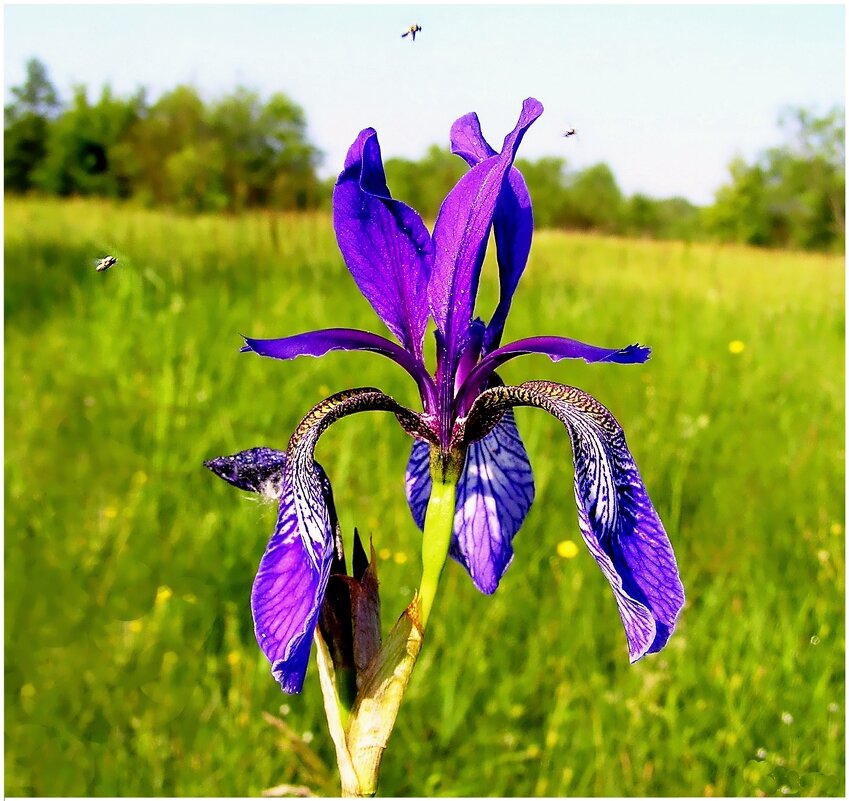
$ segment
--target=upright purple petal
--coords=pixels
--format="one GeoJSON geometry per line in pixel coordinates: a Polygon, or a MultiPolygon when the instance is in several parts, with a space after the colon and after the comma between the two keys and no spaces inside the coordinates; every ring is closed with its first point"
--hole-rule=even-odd
{"type": "MultiPolygon", "coordinates": [[[[251,594],[251,603],[257,640],[262,650],[271,663],[273,675],[286,693],[299,693],[302,689],[314,633],[328,580],[333,554],[333,524],[325,496],[317,499],[314,514],[324,528],[317,550],[306,546],[299,524],[291,473],[284,479],[276,527],[260,563],[251,594]]],[[[330,487],[317,464],[312,477],[319,486],[330,487]]]]}
{"type": "Polygon", "coordinates": [[[485,139],[483,135],[477,113],[471,112],[457,119],[453,124],[450,132],[451,152],[462,157],[472,168],[484,160],[497,154],[485,139]]]}
{"type": "Polygon", "coordinates": [[[333,218],[338,244],[347,266],[360,290],[381,318],[406,349],[421,362],[422,344],[429,314],[426,298],[433,256],[431,237],[417,212],[403,203],[391,198],[386,183],[377,136],[371,128],[362,131],[349,150],[343,171],[338,178],[333,195],[333,218]]]}
{"type": "Polygon", "coordinates": [[[372,333],[354,329],[336,328],[313,331],[277,339],[256,339],[245,337],[245,345],[242,350],[256,353],[262,356],[286,360],[302,356],[320,357],[333,350],[352,350],[369,351],[381,354],[393,360],[409,373],[417,381],[425,407],[430,412],[435,404],[435,388],[432,380],[420,361],[416,360],[408,351],[385,338],[372,333]]]}
{"type": "MultiPolygon", "coordinates": [[[[500,283],[500,300],[484,335],[483,350],[485,354],[499,345],[513,296],[528,259],[533,231],[533,212],[529,193],[523,177],[518,169],[511,167],[496,206],[493,223],[500,283]]],[[[464,158],[471,167],[494,155],[496,151],[484,140],[477,114],[471,113],[457,120],[451,128],[451,151],[464,158]]]]}
{"type": "Polygon", "coordinates": [[[499,270],[500,292],[499,302],[487,328],[484,339],[484,353],[496,348],[500,343],[512,299],[528,260],[533,232],[533,214],[529,192],[523,177],[516,168],[511,168],[506,187],[499,200],[494,220],[494,232],[499,270]]]}
{"type": "Polygon", "coordinates": [[[471,324],[466,343],[459,357],[454,379],[454,391],[457,392],[467,377],[479,362],[481,355],[482,345],[486,326],[480,318],[476,318],[471,324]]]}
{"type": "Polygon", "coordinates": [[[496,387],[485,391],[478,397],[465,422],[465,438],[470,441],[490,430],[505,409],[520,405],[541,407],[557,417],[566,427],[572,442],[575,467],[575,488],[581,532],[589,549],[612,588],[625,629],[632,662],[663,647],[672,633],[684,603],[684,594],[673,550],[662,524],[648,496],[636,465],[629,451],[621,428],[611,413],[595,399],[578,389],[548,382],[532,381],[517,387],[496,387]]]}
{"type": "MultiPolygon", "coordinates": [[[[512,541],[526,517],[534,498],[534,485],[531,467],[512,412],[508,410],[497,425],[483,438],[468,447],[464,469],[457,486],[454,528],[449,554],[466,568],[478,589],[487,595],[494,592],[513,557],[512,541]]],[[[413,447],[406,475],[407,499],[416,524],[422,529],[432,486],[429,469],[429,446],[418,440],[413,447]]]]}
{"type": "Polygon", "coordinates": [[[442,205],[434,229],[435,257],[428,290],[431,310],[438,330],[443,337],[449,373],[453,371],[465,343],[472,317],[486,243],[505,180],[514,160],[516,151],[526,131],[542,112],[542,105],[532,98],[525,101],[517,126],[506,138],[501,153],[486,159],[470,170],[449,193],[442,205]]]}

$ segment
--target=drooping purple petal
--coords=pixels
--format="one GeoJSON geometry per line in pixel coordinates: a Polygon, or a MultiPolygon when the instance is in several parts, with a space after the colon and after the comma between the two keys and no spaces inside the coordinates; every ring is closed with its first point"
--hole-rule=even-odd
{"type": "Polygon", "coordinates": [[[284,469],[286,464],[286,454],[281,451],[265,447],[258,447],[246,450],[233,455],[217,457],[203,462],[205,466],[221,478],[240,489],[279,497],[281,489],[284,469]]]}
{"type": "MultiPolygon", "coordinates": [[[[514,292],[527,263],[533,232],[533,212],[529,193],[523,177],[518,169],[511,167],[496,206],[493,222],[500,282],[500,300],[484,335],[483,352],[487,353],[499,345],[514,292]]],[[[495,151],[484,139],[477,114],[470,113],[457,120],[451,128],[451,151],[464,158],[471,167],[494,155],[495,151]]]]}
{"type": "Polygon", "coordinates": [[[632,662],[663,647],[673,631],[684,602],[684,594],[673,550],[660,520],[648,496],[636,465],[627,447],[622,429],[610,412],[591,396],[578,389],[548,382],[534,381],[515,387],[496,387],[485,391],[478,397],[465,422],[465,437],[470,441],[492,428],[493,422],[508,408],[520,405],[541,407],[557,417],[566,427],[572,442],[575,466],[575,491],[578,504],[580,528],[587,546],[611,585],[625,629],[632,662]]]}
{"type": "Polygon", "coordinates": [[[263,356],[286,360],[302,356],[320,357],[333,350],[352,350],[369,351],[381,354],[393,360],[409,373],[416,381],[419,386],[426,409],[430,411],[435,402],[435,389],[432,380],[423,366],[408,351],[385,338],[372,333],[355,329],[335,328],[307,332],[287,337],[275,339],[257,339],[245,337],[245,345],[241,351],[251,351],[263,356]]]}
{"type": "Polygon", "coordinates": [[[347,266],[360,290],[381,318],[406,349],[421,361],[423,339],[429,314],[426,298],[433,256],[431,237],[417,212],[405,204],[391,198],[387,186],[376,132],[370,128],[362,131],[349,150],[343,171],[338,178],[333,195],[333,220],[339,247],[347,266]]]}
{"type": "MultiPolygon", "coordinates": [[[[449,554],[466,568],[478,589],[487,595],[494,592],[513,557],[512,541],[526,517],[534,498],[534,481],[527,454],[518,431],[512,411],[507,410],[497,425],[482,439],[468,446],[465,465],[457,486],[454,528],[449,554]]],[[[429,469],[429,446],[418,440],[413,447],[406,475],[407,498],[415,523],[422,529],[432,486],[429,469]]]]}
{"type": "Polygon", "coordinates": [[[291,475],[287,476],[287,454],[270,448],[254,448],[232,455],[209,460],[204,464],[217,475],[238,488],[279,497],[277,524],[263,556],[252,588],[251,603],[257,641],[272,665],[272,673],[286,693],[301,692],[307,665],[314,631],[325,590],[334,553],[334,530],[336,518],[329,481],[320,466],[313,464],[311,480],[319,487],[317,515],[324,527],[317,554],[308,552],[300,532],[294,502],[291,475]]]}
{"type": "Polygon", "coordinates": [[[468,448],[464,471],[457,488],[455,532],[450,551],[451,555],[465,567],[480,591],[489,594],[494,592],[513,557],[512,541],[526,517],[534,498],[534,485],[531,467],[512,412],[508,411],[488,435],[468,448]]]}
{"type": "Polygon", "coordinates": [[[547,356],[554,362],[569,358],[579,358],[589,363],[606,362],[620,364],[634,364],[643,363],[650,357],[651,348],[635,344],[616,349],[602,348],[564,337],[542,336],[514,341],[503,346],[485,356],[468,376],[458,393],[458,406],[463,414],[482,387],[484,387],[495,370],[509,360],[521,355],[538,354],[547,356]]]}
{"type": "MultiPolygon", "coordinates": [[[[252,592],[252,603],[257,641],[272,664],[272,672],[285,692],[301,692],[313,636],[334,557],[337,534],[337,521],[329,481],[313,457],[319,436],[335,421],[359,411],[379,410],[392,412],[406,430],[415,436],[427,438],[434,436],[422,416],[403,407],[379,390],[364,388],[343,392],[326,399],[311,409],[292,434],[283,464],[281,490],[277,526],[261,561],[252,592]]],[[[255,485],[256,473],[264,474],[273,462],[275,470],[280,458],[256,448],[250,456],[225,462],[211,460],[210,468],[239,484],[255,485]],[[241,462],[249,463],[246,472],[241,462]]]]}
{"type": "Polygon", "coordinates": [[[502,188],[522,138],[529,127],[542,112],[542,105],[532,98],[525,101],[517,126],[506,137],[500,154],[487,158],[469,171],[449,193],[442,205],[434,229],[435,256],[428,291],[432,315],[444,340],[448,369],[445,374],[452,373],[465,343],[472,317],[486,243],[502,188]]]}
{"type": "Polygon", "coordinates": [[[271,663],[273,675],[286,693],[299,693],[303,685],[315,628],[326,588],[333,556],[333,522],[324,491],[329,492],[329,483],[316,464],[312,470],[312,479],[322,490],[321,498],[312,500],[318,506],[314,510],[314,518],[321,521],[323,541],[313,544],[319,547],[309,550],[303,538],[296,507],[291,473],[284,478],[276,527],[260,563],[251,594],[251,604],[257,641],[271,663]]]}

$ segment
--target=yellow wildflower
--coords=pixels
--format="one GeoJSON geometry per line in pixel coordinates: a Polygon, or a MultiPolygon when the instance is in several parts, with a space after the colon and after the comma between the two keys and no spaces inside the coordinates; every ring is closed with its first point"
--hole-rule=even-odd
{"type": "Polygon", "coordinates": [[[165,603],[172,597],[173,593],[170,587],[163,585],[158,588],[155,600],[156,605],[160,605],[165,603]]]}
{"type": "Polygon", "coordinates": [[[557,548],[557,553],[561,558],[570,559],[576,557],[579,551],[578,546],[572,540],[565,540],[558,543],[557,548]]]}

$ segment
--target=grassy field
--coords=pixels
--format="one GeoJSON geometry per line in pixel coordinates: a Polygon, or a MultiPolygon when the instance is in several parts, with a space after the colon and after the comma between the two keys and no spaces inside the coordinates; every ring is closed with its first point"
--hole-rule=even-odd
{"type": "MultiPolygon", "coordinates": [[[[575,558],[558,557],[558,542],[579,542],[568,439],[557,421],[533,409],[516,412],[538,482],[536,502],[516,542],[516,558],[495,596],[480,596],[457,563],[447,567],[423,652],[384,761],[381,795],[844,795],[844,264],[841,258],[539,233],[505,333],[508,340],[537,333],[562,334],[600,345],[651,344],[654,358],[641,368],[517,359],[501,371],[507,383],[543,377],[574,384],[596,395],[619,419],[677,553],[689,602],[667,650],[632,666],[610,589],[583,545],[575,558]]],[[[5,211],[5,789],[9,795],[253,795],[280,783],[303,785],[322,795],[339,792],[313,664],[302,696],[282,696],[254,640],[247,599],[276,511],[217,480],[201,466],[205,458],[256,445],[283,447],[300,417],[326,394],[353,386],[376,385],[414,406],[415,387],[400,369],[373,354],[337,354],[285,364],[238,353],[239,335],[278,336],[330,325],[382,329],[344,269],[327,216],[180,217],[88,202],[8,201],[5,211]],[[95,274],[92,261],[110,251],[121,259],[110,272],[95,274]]],[[[343,526],[372,535],[378,551],[385,623],[393,621],[410,599],[418,574],[418,534],[404,502],[402,477],[410,443],[389,415],[358,415],[330,429],[317,452],[333,481],[343,526]]],[[[498,289],[489,263],[479,306],[489,314],[498,289]]]]}

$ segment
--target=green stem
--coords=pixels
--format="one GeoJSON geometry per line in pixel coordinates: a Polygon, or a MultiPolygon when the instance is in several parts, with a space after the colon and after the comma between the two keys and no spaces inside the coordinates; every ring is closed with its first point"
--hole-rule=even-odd
{"type": "Polygon", "coordinates": [[[351,713],[356,700],[357,691],[356,682],[356,671],[352,668],[341,669],[336,672],[337,690],[337,701],[341,719],[343,726],[347,729],[351,713]]]}
{"type": "Polygon", "coordinates": [[[453,529],[456,492],[456,476],[444,476],[442,469],[432,469],[432,490],[426,513],[423,535],[422,558],[423,568],[420,587],[421,625],[424,630],[430,614],[440,578],[447,556],[453,529]]]}

